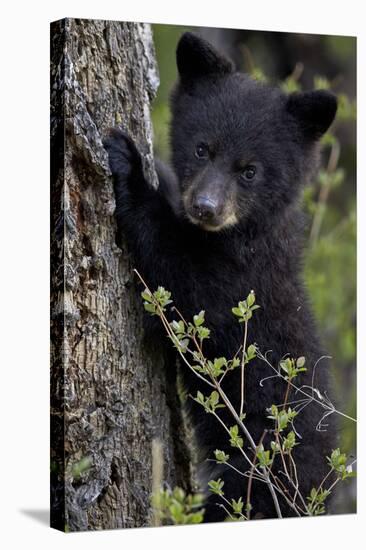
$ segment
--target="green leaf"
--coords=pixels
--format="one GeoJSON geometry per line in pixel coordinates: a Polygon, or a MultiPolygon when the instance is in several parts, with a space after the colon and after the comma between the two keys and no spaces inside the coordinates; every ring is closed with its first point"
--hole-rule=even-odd
{"type": "Polygon", "coordinates": [[[333,470],[337,473],[339,478],[342,480],[355,476],[354,472],[352,471],[352,467],[346,465],[347,457],[345,453],[341,453],[340,449],[338,448],[331,452],[331,457],[327,457],[328,463],[333,470]]]}
{"type": "Polygon", "coordinates": [[[300,356],[297,360],[296,365],[294,359],[290,358],[286,358],[286,360],[280,361],[280,368],[288,375],[284,377],[287,380],[292,381],[298,374],[307,370],[303,365],[305,364],[305,358],[300,356]],[[298,364],[299,361],[299,366],[298,364]]]}
{"type": "Polygon", "coordinates": [[[255,296],[254,291],[251,291],[248,296],[246,302],[247,300],[247,305],[249,309],[254,303],[255,301],[255,296]]]}
{"type": "Polygon", "coordinates": [[[211,361],[207,361],[214,377],[217,377],[224,373],[224,367],[226,367],[227,362],[226,358],[222,357],[218,358],[215,358],[213,364],[211,361]]]}
{"type": "Polygon", "coordinates": [[[305,497],[309,503],[307,508],[309,515],[319,515],[325,513],[325,508],[324,503],[326,499],[330,494],[330,491],[325,489],[318,489],[312,488],[309,496],[305,497]]]}
{"type": "Polygon", "coordinates": [[[330,146],[334,145],[337,141],[336,137],[332,134],[330,132],[326,132],[322,137],[320,141],[325,146],[330,146]]]}
{"type": "Polygon", "coordinates": [[[203,395],[200,391],[197,391],[197,395],[195,399],[194,400],[201,404],[204,404],[205,403],[205,399],[203,395]]]}
{"type": "Polygon", "coordinates": [[[227,454],[223,451],[216,449],[214,452],[216,460],[219,463],[226,463],[229,459],[230,458],[228,454],[227,454]]]}
{"type": "Polygon", "coordinates": [[[246,353],[246,360],[249,361],[250,361],[255,358],[257,353],[257,349],[255,345],[253,344],[252,344],[248,346],[246,353]]]}
{"type": "Polygon", "coordinates": [[[174,523],[179,524],[183,523],[184,516],[183,513],[183,505],[177,501],[173,501],[170,505],[169,507],[169,511],[174,523]]]}
{"type": "Polygon", "coordinates": [[[219,393],[215,390],[211,393],[210,397],[210,401],[212,406],[215,407],[215,405],[217,405],[219,401],[219,393]]]}
{"type": "Polygon", "coordinates": [[[185,334],[185,328],[184,323],[181,319],[180,321],[173,320],[170,324],[173,330],[176,334],[185,334]]]}
{"type": "Polygon", "coordinates": [[[276,453],[280,451],[281,449],[279,444],[275,441],[271,441],[270,445],[273,452],[274,453],[276,453]]]}
{"type": "Polygon", "coordinates": [[[233,498],[231,501],[231,505],[234,513],[238,514],[242,514],[243,507],[244,503],[242,501],[242,497],[240,497],[236,502],[233,498]]]}
{"type": "Polygon", "coordinates": [[[151,292],[147,289],[145,289],[141,294],[142,298],[148,302],[151,302],[152,300],[152,296],[151,292]]]}
{"type": "Polygon", "coordinates": [[[327,79],[323,76],[316,75],[315,77],[314,75],[314,89],[321,89],[328,90],[330,87],[330,83],[328,79],[327,79]]]}
{"type": "Polygon", "coordinates": [[[203,517],[204,509],[197,510],[198,507],[202,505],[203,501],[203,496],[199,494],[186,494],[183,488],[175,487],[173,491],[170,489],[161,489],[153,494],[151,498],[151,502],[157,516],[166,523],[175,524],[186,524],[199,523],[203,521],[203,517]]]}
{"type": "Polygon", "coordinates": [[[257,67],[254,67],[250,73],[251,78],[252,78],[257,81],[262,82],[267,82],[268,80],[267,76],[264,73],[261,68],[257,67]]]}
{"type": "Polygon", "coordinates": [[[232,437],[236,437],[238,435],[239,431],[239,429],[237,425],[235,425],[230,428],[230,434],[232,437]]]}
{"type": "Polygon", "coordinates": [[[220,496],[224,495],[224,493],[222,490],[222,489],[224,485],[224,480],[223,482],[220,478],[217,480],[210,480],[208,483],[209,490],[215,494],[219,495],[220,496]]]}
{"type": "Polygon", "coordinates": [[[207,370],[204,366],[200,365],[192,365],[192,368],[197,371],[204,374],[207,374],[207,370]]]}
{"type": "Polygon", "coordinates": [[[188,338],[184,338],[184,339],[179,340],[176,342],[174,342],[175,347],[182,353],[186,353],[188,348],[189,343],[189,339],[188,338]]]}
{"type": "Polygon", "coordinates": [[[187,524],[198,524],[203,522],[204,512],[205,511],[200,511],[189,515],[188,518],[187,524]]]}
{"type": "Polygon", "coordinates": [[[145,310],[154,315],[156,314],[156,306],[154,304],[145,302],[144,305],[145,310]]]}
{"type": "Polygon", "coordinates": [[[172,494],[173,494],[173,497],[178,501],[182,503],[184,502],[186,495],[184,490],[183,489],[179,487],[175,487],[172,494]]]}
{"type": "Polygon", "coordinates": [[[272,463],[272,459],[270,456],[270,452],[269,450],[265,450],[262,444],[258,447],[256,454],[259,463],[261,467],[269,467],[272,463]]]}
{"type": "Polygon", "coordinates": [[[269,410],[273,416],[271,417],[277,419],[278,415],[278,410],[277,406],[273,404],[269,410]]]}
{"type": "MultiPolygon", "coordinates": [[[[252,312],[253,311],[249,310],[243,315],[243,320],[246,321],[250,320],[252,317],[252,312]]],[[[253,306],[253,310],[255,307],[256,306],[253,306]]]]}
{"type": "Polygon", "coordinates": [[[169,304],[173,302],[170,300],[171,294],[169,291],[165,290],[165,288],[161,286],[158,287],[158,288],[153,294],[154,297],[159,304],[163,311],[165,311],[165,307],[169,304]]]}
{"type": "Polygon", "coordinates": [[[278,429],[280,432],[287,427],[288,421],[288,416],[286,411],[284,410],[283,410],[279,412],[277,420],[278,422],[278,429]]]}
{"type": "Polygon", "coordinates": [[[239,436],[239,426],[235,425],[230,428],[229,427],[230,437],[230,442],[231,446],[235,447],[242,448],[244,443],[243,438],[239,436]]]}
{"type": "Polygon", "coordinates": [[[198,315],[194,315],[193,319],[194,321],[194,325],[197,327],[201,326],[204,322],[205,320],[205,311],[203,310],[202,309],[198,315]]]}
{"type": "Polygon", "coordinates": [[[227,369],[232,370],[240,366],[240,359],[238,358],[234,358],[230,361],[228,361],[227,369]]]}
{"type": "Polygon", "coordinates": [[[299,91],[301,90],[301,86],[297,80],[290,76],[282,82],[281,86],[282,90],[286,93],[290,93],[294,92],[299,91]]]}
{"type": "Polygon", "coordinates": [[[200,326],[198,327],[197,328],[197,333],[201,341],[202,340],[208,338],[210,334],[210,330],[206,327],[200,326]]]}
{"type": "Polygon", "coordinates": [[[295,445],[297,445],[296,441],[296,437],[294,432],[292,431],[290,431],[287,435],[285,439],[283,441],[283,451],[286,455],[287,454],[293,449],[295,445]]]}

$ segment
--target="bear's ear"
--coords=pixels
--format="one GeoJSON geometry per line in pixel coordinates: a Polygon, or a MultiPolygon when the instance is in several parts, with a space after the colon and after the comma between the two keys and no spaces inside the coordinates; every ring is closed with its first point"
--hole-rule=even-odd
{"type": "Polygon", "coordinates": [[[178,71],[182,82],[188,82],[199,77],[213,75],[222,75],[227,74],[233,71],[233,66],[232,62],[216,51],[208,42],[194,34],[187,32],[182,35],[178,45],[176,55],[178,71]]]}
{"type": "Polygon", "coordinates": [[[337,98],[331,93],[325,90],[317,90],[306,92],[294,92],[288,97],[286,105],[287,111],[296,118],[304,134],[309,139],[315,140],[319,138],[326,132],[333,121],[337,110],[337,98]]]}

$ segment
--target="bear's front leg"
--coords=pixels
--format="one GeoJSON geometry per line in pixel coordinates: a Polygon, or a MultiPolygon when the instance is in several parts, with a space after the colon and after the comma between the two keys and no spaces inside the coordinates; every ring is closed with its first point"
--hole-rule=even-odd
{"type": "Polygon", "coordinates": [[[170,201],[171,190],[176,188],[166,182],[166,175],[161,181],[157,191],[146,181],[143,173],[141,157],[131,138],[117,127],[110,130],[108,135],[104,141],[104,146],[108,152],[110,168],[112,173],[116,203],[115,217],[117,222],[117,243],[120,247],[122,242],[126,242],[133,258],[133,263],[153,292],[159,286],[164,286],[169,290],[174,291],[170,284],[172,271],[179,262],[179,249],[177,238],[179,222],[170,201]]]}
{"type": "MultiPolygon", "coordinates": [[[[154,201],[156,193],[145,180],[143,172],[141,156],[131,138],[124,132],[118,128],[112,128],[104,141],[104,146],[108,153],[109,159],[109,163],[113,178],[116,205],[115,216],[117,223],[117,245],[121,245],[122,234],[126,234],[129,246],[135,247],[135,241],[138,237],[138,231],[141,231],[144,226],[140,225],[137,219],[147,215],[150,201],[154,201]]],[[[143,223],[149,224],[149,214],[143,223]]]]}
{"type": "Polygon", "coordinates": [[[122,233],[126,236],[135,258],[145,259],[144,253],[156,260],[158,252],[164,256],[164,249],[161,245],[162,241],[174,239],[174,228],[177,222],[177,206],[179,199],[175,177],[166,167],[162,171],[162,163],[158,162],[156,166],[159,179],[159,186],[156,191],[145,179],[142,166],[141,156],[131,138],[123,131],[118,128],[112,128],[103,142],[109,156],[109,163],[113,178],[116,206],[115,216],[118,228],[118,235],[117,244],[120,244],[122,233]],[[159,251],[154,248],[158,245],[159,251]]]}

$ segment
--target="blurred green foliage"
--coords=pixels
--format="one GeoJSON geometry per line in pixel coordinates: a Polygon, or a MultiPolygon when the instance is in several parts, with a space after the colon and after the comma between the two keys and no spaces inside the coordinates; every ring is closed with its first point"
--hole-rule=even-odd
{"type": "Polygon", "coordinates": [[[170,116],[169,98],[171,90],[177,77],[177,72],[175,58],[175,53],[176,45],[182,33],[192,29],[185,27],[158,24],[153,26],[154,39],[160,75],[160,84],[157,96],[154,102],[152,114],[152,118],[154,130],[154,147],[156,152],[161,159],[167,161],[169,158],[169,140],[168,136],[169,132],[170,116]]]}
{"type": "Polygon", "coordinates": [[[187,494],[181,487],[176,487],[172,490],[168,489],[161,489],[152,495],[152,504],[157,524],[174,525],[195,524],[202,523],[204,514],[203,501],[203,495],[199,494],[187,494]]]}
{"type": "MultiPolygon", "coordinates": [[[[195,30],[214,43],[218,40],[220,49],[227,41],[226,53],[237,53],[236,61],[240,68],[249,71],[253,78],[280,85],[286,93],[303,89],[316,88],[329,89],[338,96],[338,111],[336,121],[323,139],[323,147],[321,167],[318,175],[304,193],[304,207],[308,214],[307,243],[305,258],[305,281],[327,352],[332,356],[337,408],[352,416],[356,416],[356,166],[356,113],[355,90],[356,58],[356,38],[340,36],[308,35],[200,28],[195,30]]],[[[181,34],[189,29],[185,27],[162,25],[154,25],[153,29],[161,83],[152,113],[155,136],[155,153],[164,160],[169,160],[169,94],[176,79],[175,48],[181,34]]],[[[356,429],[353,423],[346,420],[342,423],[341,446],[348,453],[356,453],[356,429]]],[[[342,507],[339,511],[349,511],[352,507],[342,507]]]]}

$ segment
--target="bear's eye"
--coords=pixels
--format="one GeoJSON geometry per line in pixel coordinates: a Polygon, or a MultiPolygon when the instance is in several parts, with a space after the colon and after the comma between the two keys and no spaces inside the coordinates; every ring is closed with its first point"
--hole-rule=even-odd
{"type": "Polygon", "coordinates": [[[203,143],[200,143],[196,146],[195,155],[198,159],[207,159],[209,155],[208,145],[207,147],[207,145],[203,143]]]}
{"type": "Polygon", "coordinates": [[[241,178],[246,181],[250,181],[254,179],[256,174],[256,167],[253,165],[247,165],[242,171],[240,175],[241,178]]]}

